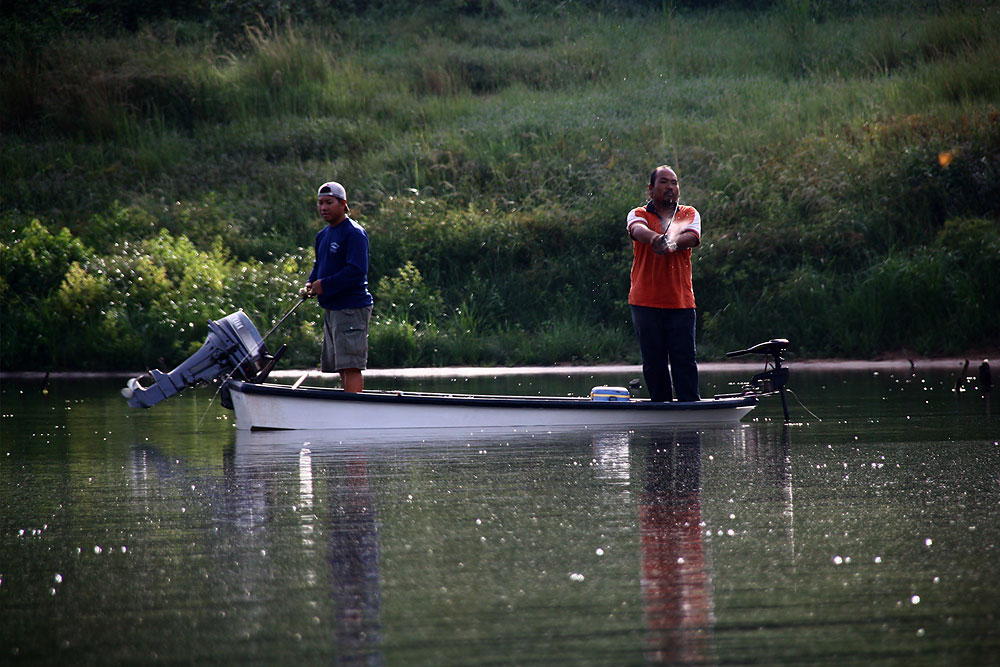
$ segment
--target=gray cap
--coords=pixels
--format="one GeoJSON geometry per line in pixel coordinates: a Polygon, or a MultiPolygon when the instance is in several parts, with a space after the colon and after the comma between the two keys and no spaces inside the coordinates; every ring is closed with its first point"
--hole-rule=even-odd
{"type": "Polygon", "coordinates": [[[317,197],[326,196],[333,196],[346,202],[346,192],[343,186],[336,182],[331,181],[323,184],[318,190],[317,197]]]}

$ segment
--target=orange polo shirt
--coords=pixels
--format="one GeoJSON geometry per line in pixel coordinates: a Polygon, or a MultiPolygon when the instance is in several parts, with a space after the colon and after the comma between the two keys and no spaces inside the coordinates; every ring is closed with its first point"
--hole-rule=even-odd
{"type": "MultiPolygon", "coordinates": [[[[633,262],[630,275],[631,283],[628,302],[632,305],[661,308],[696,308],[692,282],[691,249],[684,249],[662,255],[654,253],[651,245],[633,240],[633,262]]],[[[692,232],[701,243],[701,216],[694,207],[680,205],[672,222],[675,236],[685,232],[692,232]]],[[[631,237],[632,225],[643,224],[656,233],[664,233],[664,227],[652,203],[629,212],[626,225],[631,237]]]]}

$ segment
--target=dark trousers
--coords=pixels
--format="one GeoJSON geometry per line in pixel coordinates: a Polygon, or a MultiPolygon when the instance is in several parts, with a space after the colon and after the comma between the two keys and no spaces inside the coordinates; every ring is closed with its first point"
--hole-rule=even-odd
{"type": "Polygon", "coordinates": [[[671,309],[631,306],[632,316],[643,362],[643,373],[651,401],[663,402],[672,400],[674,393],[671,388],[671,379],[679,401],[699,401],[698,376],[695,339],[696,315],[695,309],[671,309]]]}

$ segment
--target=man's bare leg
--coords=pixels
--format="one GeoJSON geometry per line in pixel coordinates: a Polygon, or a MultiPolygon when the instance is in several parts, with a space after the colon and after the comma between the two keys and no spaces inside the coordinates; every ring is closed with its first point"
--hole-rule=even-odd
{"type": "Polygon", "coordinates": [[[359,393],[363,391],[364,383],[362,371],[356,368],[351,368],[347,369],[341,369],[339,372],[344,391],[350,393],[359,393]]]}

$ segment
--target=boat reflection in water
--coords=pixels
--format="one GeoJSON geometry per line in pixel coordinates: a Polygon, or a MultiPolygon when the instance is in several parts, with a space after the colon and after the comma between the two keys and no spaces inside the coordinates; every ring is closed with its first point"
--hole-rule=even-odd
{"type": "MultiPolygon", "coordinates": [[[[359,453],[325,460],[317,476],[323,483],[315,485],[312,452],[300,444],[297,460],[298,492],[294,507],[301,543],[294,551],[301,570],[289,573],[297,587],[313,588],[328,582],[337,664],[382,664],[381,591],[379,566],[380,554],[374,496],[369,483],[366,458],[359,453]],[[316,572],[316,564],[326,562],[327,572],[316,572]],[[317,507],[324,507],[325,516],[317,516],[317,507]],[[317,485],[323,501],[317,503],[317,485]]],[[[280,482],[273,474],[274,458],[262,465],[229,449],[223,456],[224,475],[220,480],[148,446],[133,449],[132,472],[133,487],[139,496],[155,496],[166,485],[172,493],[196,495],[213,508],[212,521],[228,535],[217,555],[248,593],[258,591],[274,577],[265,558],[249,559],[239,554],[262,553],[261,545],[272,545],[267,536],[281,510],[276,499],[283,496],[280,482]]]]}
{"type": "MultiPolygon", "coordinates": [[[[151,498],[197,492],[224,537],[215,548],[220,567],[232,579],[230,588],[244,590],[265,606],[286,595],[285,607],[265,608],[263,614],[292,612],[299,621],[315,616],[314,651],[332,650],[338,664],[382,664],[385,647],[379,520],[392,520],[393,512],[379,518],[378,485],[386,483],[384,461],[462,461],[471,434],[458,430],[404,443],[389,438],[365,443],[336,434],[311,433],[311,442],[287,432],[237,432],[235,442],[223,455],[221,476],[144,446],[134,449],[132,475],[136,494],[151,498]],[[305,613],[310,600],[322,601],[305,613]]],[[[743,426],[733,429],[662,428],[630,431],[566,433],[556,440],[571,452],[590,442],[597,489],[617,507],[626,509],[623,542],[638,544],[640,569],[632,598],[641,600],[644,643],[630,648],[651,663],[718,663],[718,651],[713,642],[717,613],[711,559],[729,561],[738,556],[722,536],[729,510],[719,492],[707,497],[708,507],[703,506],[703,466],[712,466],[712,457],[733,459],[737,478],[720,480],[768,502],[772,527],[777,506],[786,508],[789,543],[794,557],[791,486],[787,429],[779,437],[774,430],[743,426]]],[[[259,627],[261,609],[247,613],[231,600],[214,601],[242,616],[237,622],[259,627]]],[[[469,605],[491,605],[470,588],[469,605]]],[[[537,456],[541,443],[527,443],[524,455],[537,456]]],[[[719,469],[713,469],[712,484],[720,484],[719,469]]]]}

